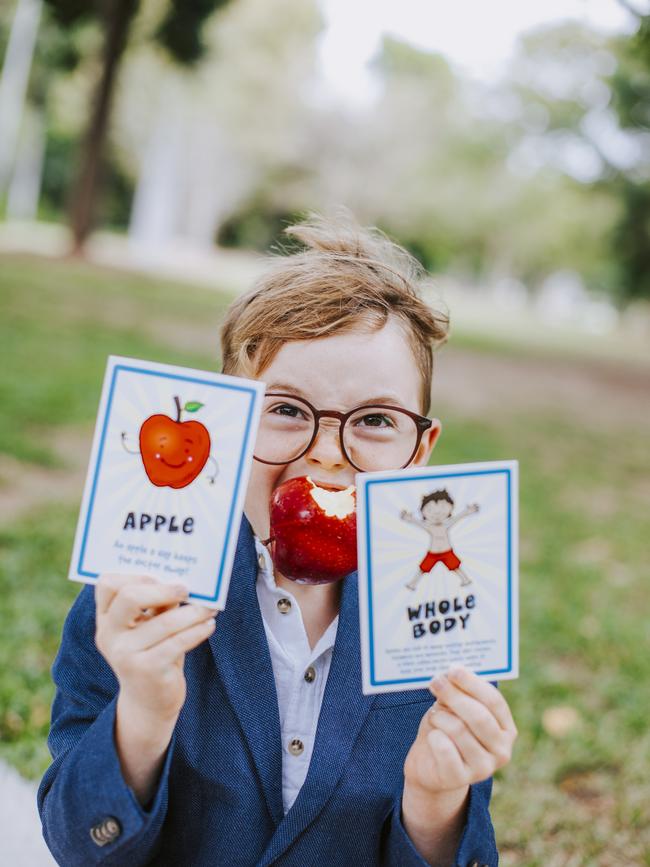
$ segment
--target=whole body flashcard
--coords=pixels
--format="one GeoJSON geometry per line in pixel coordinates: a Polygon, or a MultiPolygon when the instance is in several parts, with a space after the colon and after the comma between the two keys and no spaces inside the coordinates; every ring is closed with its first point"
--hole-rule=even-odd
{"type": "Polygon", "coordinates": [[[263,383],[216,373],[120,357],[110,356],[107,366],[69,574],[70,579],[93,584],[102,572],[149,575],[169,583],[183,583],[190,589],[190,598],[221,610],[225,603],[264,392],[263,383]]]}
{"type": "Polygon", "coordinates": [[[460,663],[487,680],[512,679],[518,677],[518,462],[507,461],[418,468],[389,472],[366,473],[357,475],[359,598],[363,691],[368,694],[426,687],[431,678],[460,663]]]}

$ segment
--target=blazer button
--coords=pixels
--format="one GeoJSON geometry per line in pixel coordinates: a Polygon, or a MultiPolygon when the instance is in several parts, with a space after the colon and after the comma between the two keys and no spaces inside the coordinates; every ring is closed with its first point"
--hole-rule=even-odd
{"type": "Polygon", "coordinates": [[[114,817],[108,816],[90,829],[90,835],[94,843],[101,847],[110,843],[117,839],[120,835],[122,830],[119,821],[114,817]]]}
{"type": "Polygon", "coordinates": [[[467,867],[488,867],[490,866],[481,862],[476,859],[473,859],[472,861],[468,863],[467,867]]]}
{"type": "Polygon", "coordinates": [[[307,683],[311,683],[315,680],[316,672],[313,666],[309,666],[306,670],[304,674],[304,679],[307,683]]]}
{"type": "Polygon", "coordinates": [[[282,614],[286,614],[290,611],[291,607],[291,601],[284,597],[278,600],[277,605],[278,609],[282,614]]]}
{"type": "Polygon", "coordinates": [[[289,750],[292,755],[297,756],[301,754],[304,750],[304,744],[299,738],[295,738],[290,741],[289,746],[289,750]]]}

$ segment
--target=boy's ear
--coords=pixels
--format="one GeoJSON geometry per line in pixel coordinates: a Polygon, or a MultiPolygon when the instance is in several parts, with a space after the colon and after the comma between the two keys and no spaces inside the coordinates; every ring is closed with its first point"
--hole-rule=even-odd
{"type": "Polygon", "coordinates": [[[424,433],[415,457],[411,463],[414,466],[425,466],[428,464],[431,454],[440,435],[442,428],[441,421],[434,417],[432,426],[424,433]]]}

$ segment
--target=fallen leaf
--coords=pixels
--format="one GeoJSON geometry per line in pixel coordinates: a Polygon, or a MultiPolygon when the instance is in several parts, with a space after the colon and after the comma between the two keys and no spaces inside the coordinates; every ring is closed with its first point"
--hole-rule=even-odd
{"type": "Polygon", "coordinates": [[[568,706],[556,706],[548,708],[543,712],[542,719],[542,725],[547,734],[558,739],[564,737],[579,725],[581,721],[580,715],[574,707],[568,706]]]}

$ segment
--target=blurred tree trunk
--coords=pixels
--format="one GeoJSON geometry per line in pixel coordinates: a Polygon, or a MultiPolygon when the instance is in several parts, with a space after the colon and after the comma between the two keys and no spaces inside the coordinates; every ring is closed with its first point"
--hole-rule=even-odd
{"type": "Polygon", "coordinates": [[[16,9],[10,33],[0,79],[0,196],[4,194],[12,171],[34,49],[41,13],[41,0],[19,0],[16,9]]]}
{"type": "Polygon", "coordinates": [[[192,93],[174,71],[170,71],[159,86],[165,98],[160,100],[151,133],[140,157],[140,163],[129,228],[129,238],[137,248],[163,251],[175,242],[184,241],[195,247],[208,249],[213,246],[220,224],[252,190],[255,179],[255,167],[249,165],[206,106],[192,102],[192,93]]]}
{"type": "Polygon", "coordinates": [[[8,188],[6,207],[6,216],[10,219],[33,220],[37,218],[41,184],[44,165],[46,130],[44,111],[33,107],[25,108],[23,119],[21,136],[19,140],[12,178],[8,188]]]}
{"type": "Polygon", "coordinates": [[[71,227],[73,235],[73,253],[80,253],[93,225],[95,201],[101,178],[101,166],[110,108],[120,62],[125,48],[130,27],[138,5],[138,0],[105,0],[102,15],[105,31],[102,70],[93,101],[91,121],[82,148],[79,172],[71,204],[71,227]]]}
{"type": "Polygon", "coordinates": [[[185,166],[187,141],[178,90],[169,74],[163,84],[165,98],[159,105],[151,133],[140,157],[140,165],[132,205],[129,229],[129,240],[141,248],[160,249],[179,236],[179,219],[183,197],[183,171],[185,166]]]}

